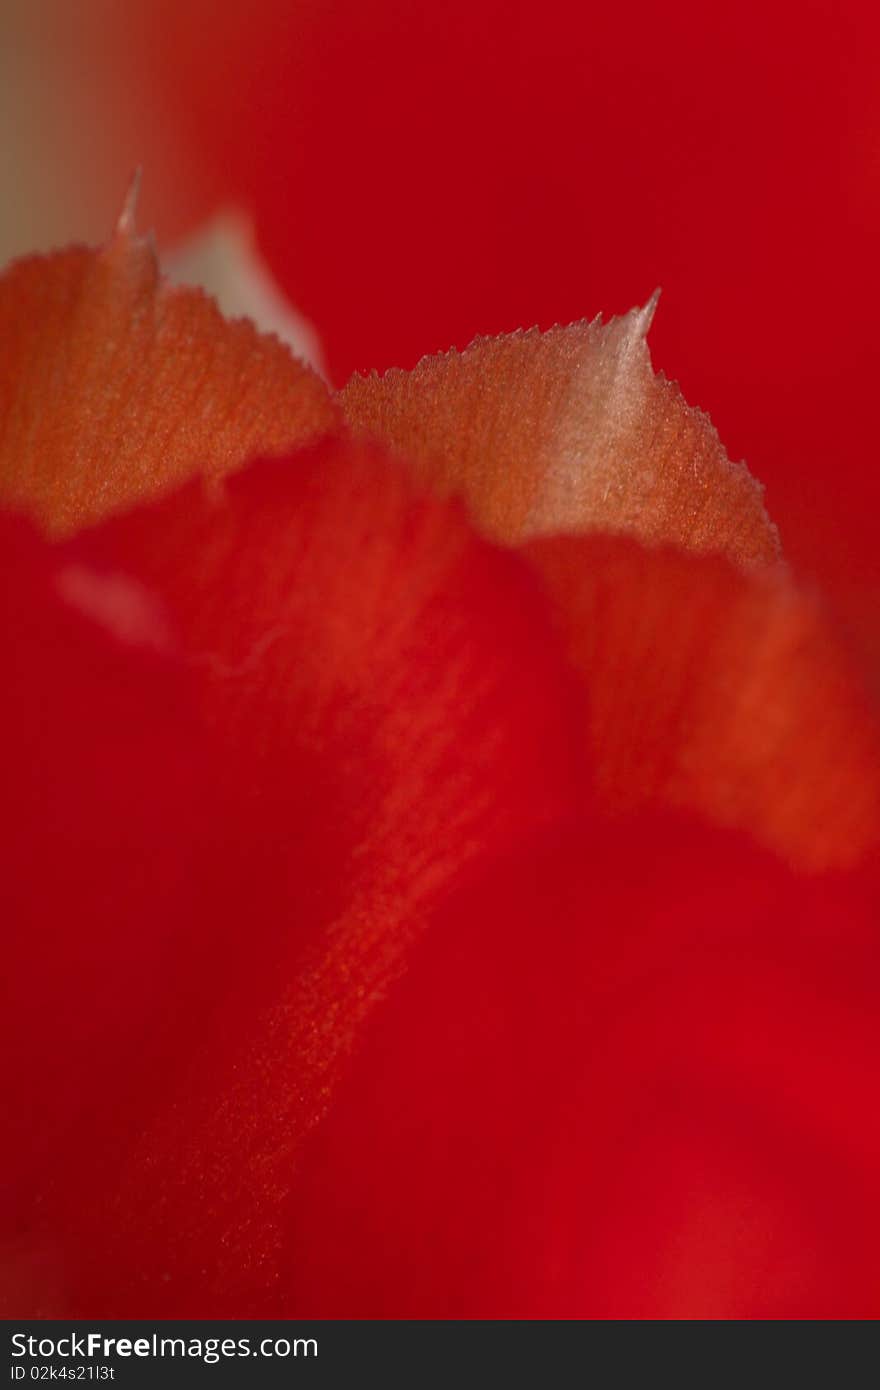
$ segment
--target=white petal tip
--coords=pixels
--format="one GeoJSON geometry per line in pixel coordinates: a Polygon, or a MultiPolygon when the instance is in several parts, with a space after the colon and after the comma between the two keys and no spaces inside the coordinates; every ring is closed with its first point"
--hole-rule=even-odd
{"type": "Polygon", "coordinates": [[[130,181],[116,226],[116,235],[121,236],[134,236],[136,229],[136,216],[142,179],[142,167],[138,166],[135,170],[130,181]]]}
{"type": "Polygon", "coordinates": [[[661,293],[661,288],[657,287],[643,307],[634,311],[636,326],[640,337],[646,338],[652,324],[661,293]]]}

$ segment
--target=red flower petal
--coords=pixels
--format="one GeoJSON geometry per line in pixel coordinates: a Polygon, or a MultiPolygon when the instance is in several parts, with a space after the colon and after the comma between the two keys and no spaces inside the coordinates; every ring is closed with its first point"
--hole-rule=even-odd
{"type": "MultiPolygon", "coordinates": [[[[261,1309],[278,1279],[279,1214],[288,1200],[299,1145],[326,1108],[339,1069],[369,1012],[395,976],[427,913],[482,862],[530,841],[578,796],[578,717],[565,668],[529,567],[474,538],[457,509],[418,498],[403,471],[364,449],[337,443],[281,463],[264,463],[229,481],[223,496],[211,498],[198,483],[153,508],[110,523],[56,553],[93,574],[125,577],[161,603],[185,657],[211,759],[209,797],[219,798],[218,826],[211,826],[221,878],[208,926],[222,960],[208,971],[215,997],[182,1030],[175,1062],[155,1063],[151,1084],[134,1085],[126,1104],[137,1108],[137,1122],[107,1114],[96,1130],[75,1129],[76,1143],[52,1191],[38,1186],[17,1237],[18,1269],[27,1252],[42,1251],[57,1279],[12,1300],[16,1312],[182,1314],[261,1309]],[[226,842],[237,839],[236,875],[225,871],[226,842]]],[[[77,929],[79,898],[54,907],[69,932],[77,929]]],[[[102,744],[95,741],[84,755],[102,765],[102,744]]],[[[80,1006],[89,1009],[88,978],[79,982],[80,1006]]],[[[40,1025],[57,1041],[51,1018],[40,1025]]]]}
{"type": "Polygon", "coordinates": [[[217,908],[229,889],[236,836],[221,853],[223,810],[186,671],[177,660],[162,604],[127,575],[99,573],[64,550],[51,550],[22,521],[0,520],[0,627],[4,664],[0,709],[5,737],[1,837],[3,890],[4,998],[0,1014],[0,1045],[4,1058],[4,1142],[2,1194],[3,1295],[27,1304],[31,1278],[52,1288],[57,1271],[37,1269],[47,1252],[42,1241],[22,1241],[33,1201],[51,1206],[53,1190],[92,1164],[104,1127],[129,1110],[152,1066],[172,1061],[181,1036],[196,1028],[226,946],[216,930],[217,908]]]}
{"type": "Polygon", "coordinates": [[[160,279],[152,245],[135,237],[126,213],[114,238],[103,251],[76,249],[17,262],[0,277],[0,501],[35,518],[54,533],[67,533],[197,476],[219,479],[261,453],[282,453],[333,428],[336,413],[322,381],[273,338],[260,336],[248,321],[225,322],[213,302],[199,291],[173,289],[160,279]]]}
{"type": "Polygon", "coordinates": [[[367,1029],[358,1057],[302,1164],[290,1231],[282,1306],[297,1315],[327,1317],[647,1317],[876,1316],[880,1298],[875,1267],[880,1214],[875,1178],[880,1142],[874,1095],[878,1063],[876,907],[851,884],[819,879],[807,884],[733,838],[658,820],[571,838],[457,900],[416,946],[407,975],[367,1029]]]}

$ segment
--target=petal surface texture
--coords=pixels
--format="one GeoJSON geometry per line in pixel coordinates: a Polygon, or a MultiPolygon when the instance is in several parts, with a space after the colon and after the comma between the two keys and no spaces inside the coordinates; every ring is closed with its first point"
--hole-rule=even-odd
{"type": "Polygon", "coordinates": [[[64,534],[174,487],[197,474],[219,479],[259,454],[277,454],[317,438],[333,426],[336,413],[323,382],[273,337],[261,336],[249,321],[225,322],[213,301],[200,291],[173,288],[161,279],[152,245],[136,237],[125,213],[114,239],[100,252],[79,248],[16,262],[0,278],[0,502],[32,517],[54,534],[64,534]]]}
{"type": "Polygon", "coordinates": [[[693,550],[723,553],[744,566],[767,563],[779,558],[778,537],[764,510],[760,488],[743,465],[730,463],[709,418],[686,405],[678,387],[653,371],[645,337],[654,303],[615,319],[476,340],[467,350],[424,359],[410,373],[396,370],[352,378],[341,395],[344,409],[355,429],[386,441],[417,463],[421,473],[443,492],[462,493],[482,529],[499,540],[514,541],[537,534],[594,530],[631,533],[649,541],[674,543],[693,550]]]}
{"type": "Polygon", "coordinates": [[[876,709],[861,671],[817,597],[798,588],[783,568],[745,574],[722,558],[647,547],[625,537],[542,537],[523,549],[543,578],[569,655],[586,683],[586,704],[599,800],[607,810],[622,811],[653,804],[695,810],[716,823],[746,830],[795,864],[812,869],[854,864],[880,843],[880,732],[876,709]]]}

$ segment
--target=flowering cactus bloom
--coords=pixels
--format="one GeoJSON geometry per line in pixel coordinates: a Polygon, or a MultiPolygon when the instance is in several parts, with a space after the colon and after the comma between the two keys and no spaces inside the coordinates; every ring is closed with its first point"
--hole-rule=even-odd
{"type": "Polygon", "coordinates": [[[2,1012],[9,1133],[4,1149],[1,1301],[6,1316],[636,1317],[876,1316],[879,1202],[877,876],[880,798],[877,715],[862,678],[815,595],[801,591],[785,564],[757,484],[649,361],[644,309],[615,320],[497,338],[383,377],[354,377],[340,394],[246,321],[227,322],[203,293],[167,284],[127,210],[109,246],[18,262],[0,278],[0,493],[3,503],[4,938],[8,997],[2,1012]]]}

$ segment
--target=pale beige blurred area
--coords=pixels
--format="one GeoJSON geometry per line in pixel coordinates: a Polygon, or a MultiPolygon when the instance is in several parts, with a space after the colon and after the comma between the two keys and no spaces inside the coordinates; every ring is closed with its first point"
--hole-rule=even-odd
{"type": "Polygon", "coordinates": [[[161,243],[170,244],[191,228],[208,196],[197,158],[153,96],[138,62],[140,29],[149,13],[149,0],[0,0],[0,264],[18,255],[79,241],[103,242],[114,225],[134,168],[142,165],[144,173],[138,220],[143,228],[155,227],[161,243]]]}
{"type": "Polygon", "coordinates": [[[259,254],[253,226],[247,216],[234,209],[226,209],[201,226],[195,234],[162,255],[162,269],[173,283],[200,286],[215,298],[222,313],[228,318],[249,317],[263,332],[272,333],[288,345],[293,354],[326,378],[327,372],[319,336],[314,326],[289,303],[259,254]]]}

